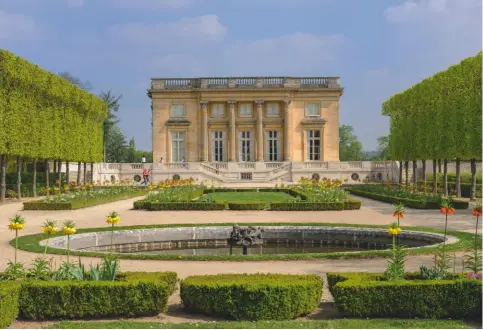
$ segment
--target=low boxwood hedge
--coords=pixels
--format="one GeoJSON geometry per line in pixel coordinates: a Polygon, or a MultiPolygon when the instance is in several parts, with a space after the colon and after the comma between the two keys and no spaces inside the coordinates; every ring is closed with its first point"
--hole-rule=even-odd
{"type": "MultiPolygon", "coordinates": [[[[10,291],[10,295],[14,298],[8,298],[7,302],[15,307],[15,301],[17,307],[6,312],[10,322],[17,312],[20,319],[34,320],[115,317],[128,317],[154,315],[167,310],[168,297],[176,290],[177,274],[172,272],[144,273],[137,273],[133,272],[120,274],[119,279],[111,282],[105,281],[26,281],[18,282],[17,288],[18,292],[15,299],[15,291],[10,291]]],[[[9,281],[1,281],[0,286],[0,292],[5,292],[11,288],[13,283],[9,281]]],[[[2,307],[0,315],[3,316],[4,312],[2,307]]]]}
{"type": "Polygon", "coordinates": [[[0,328],[6,328],[17,318],[19,310],[19,299],[20,285],[17,283],[7,282],[1,281],[0,284],[0,328]]]}
{"type": "Polygon", "coordinates": [[[72,210],[94,206],[113,202],[132,198],[141,196],[146,195],[147,191],[145,190],[137,190],[130,193],[125,193],[120,195],[114,196],[110,196],[98,197],[90,199],[82,199],[63,202],[43,202],[42,200],[23,202],[24,210],[72,210]]]}
{"type": "Polygon", "coordinates": [[[268,207],[267,203],[263,202],[256,202],[258,201],[249,202],[245,201],[247,202],[229,202],[227,203],[228,207],[228,209],[233,210],[264,210],[268,208],[268,207]]]}
{"type": "Polygon", "coordinates": [[[270,205],[270,210],[275,211],[316,211],[337,210],[344,210],[344,202],[323,203],[311,202],[271,202],[270,205]]]}
{"type": "Polygon", "coordinates": [[[406,318],[451,318],[460,319],[470,317],[475,317],[481,320],[482,312],[482,280],[470,280],[463,278],[455,280],[419,280],[414,276],[408,276],[409,280],[395,281],[382,281],[382,274],[354,273],[337,274],[327,273],[329,288],[334,298],[336,307],[347,316],[351,316],[363,318],[389,317],[406,318]]]}
{"type": "Polygon", "coordinates": [[[142,209],[150,211],[171,210],[211,210],[224,210],[226,206],[224,203],[216,203],[194,202],[153,202],[142,200],[133,203],[134,209],[142,209]]]}
{"type": "MultiPolygon", "coordinates": [[[[380,201],[390,203],[401,203],[410,208],[419,209],[440,209],[440,203],[433,201],[429,201],[410,199],[403,198],[392,196],[380,194],[358,190],[355,188],[346,188],[346,190],[352,194],[359,196],[368,198],[380,201]]],[[[468,202],[462,201],[457,201],[453,200],[452,204],[455,209],[468,209],[469,205],[468,202]]]]}
{"type": "Polygon", "coordinates": [[[311,313],[319,305],[322,295],[323,283],[321,277],[314,275],[250,274],[221,274],[223,275],[199,276],[191,276],[182,281],[180,286],[181,292],[181,298],[184,305],[190,311],[230,317],[239,320],[287,320],[311,313]]]}

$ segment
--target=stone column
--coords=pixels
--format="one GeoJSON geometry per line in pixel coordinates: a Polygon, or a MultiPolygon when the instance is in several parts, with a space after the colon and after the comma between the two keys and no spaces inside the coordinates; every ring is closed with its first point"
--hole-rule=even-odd
{"type": "Polygon", "coordinates": [[[292,146],[291,139],[291,116],[290,107],[291,101],[289,100],[285,100],[284,103],[284,160],[287,161],[291,161],[291,144],[292,146]]]}
{"type": "Polygon", "coordinates": [[[202,131],[201,129],[202,137],[202,152],[201,161],[203,162],[207,162],[208,160],[208,146],[209,142],[208,135],[208,102],[206,101],[202,101],[200,102],[201,108],[201,117],[202,131]]]}
{"type": "Polygon", "coordinates": [[[229,161],[232,162],[236,162],[237,157],[236,156],[237,152],[236,151],[236,128],[235,124],[236,118],[236,101],[232,100],[227,101],[227,102],[229,106],[229,143],[230,147],[229,156],[230,154],[229,161]]]}
{"type": "Polygon", "coordinates": [[[261,162],[264,160],[264,156],[263,151],[264,151],[263,144],[264,144],[263,137],[263,107],[264,101],[262,100],[256,100],[257,116],[256,130],[257,132],[257,162],[261,162]]]}

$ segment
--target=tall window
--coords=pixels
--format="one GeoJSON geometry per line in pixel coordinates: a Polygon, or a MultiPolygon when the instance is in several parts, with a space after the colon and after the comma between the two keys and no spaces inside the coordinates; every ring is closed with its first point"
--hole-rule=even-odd
{"type": "Polygon", "coordinates": [[[320,161],[321,157],[321,131],[319,130],[310,130],[308,133],[308,160],[313,161],[320,161]]]}
{"type": "Polygon", "coordinates": [[[184,132],[171,132],[172,156],[172,162],[181,162],[184,160],[186,161],[185,157],[186,133],[184,132]]]}
{"type": "Polygon", "coordinates": [[[267,141],[266,146],[267,154],[266,156],[268,161],[279,161],[281,160],[280,153],[280,135],[278,131],[268,131],[267,134],[267,141]]]}
{"type": "Polygon", "coordinates": [[[212,117],[224,117],[225,115],[225,108],[224,104],[213,104],[212,107],[212,117]]]}
{"type": "Polygon", "coordinates": [[[185,117],[185,106],[182,104],[173,104],[172,106],[171,113],[171,117],[176,118],[180,118],[185,117]]]}
{"type": "Polygon", "coordinates": [[[279,117],[280,115],[280,110],[279,103],[267,103],[267,116],[270,117],[279,117]]]}
{"type": "Polygon", "coordinates": [[[320,108],[319,104],[309,104],[307,105],[306,116],[311,117],[319,117],[320,115],[320,108]]]}
{"type": "Polygon", "coordinates": [[[250,103],[241,103],[240,105],[239,112],[239,116],[242,117],[252,117],[252,104],[250,103]]]}
{"type": "Polygon", "coordinates": [[[213,132],[212,135],[212,160],[216,162],[226,161],[225,160],[225,138],[224,133],[220,131],[221,132],[213,132]]]}
{"type": "Polygon", "coordinates": [[[241,132],[240,133],[239,148],[240,156],[240,161],[244,162],[247,161],[252,161],[252,139],[251,132],[249,131],[243,131],[241,132]]]}

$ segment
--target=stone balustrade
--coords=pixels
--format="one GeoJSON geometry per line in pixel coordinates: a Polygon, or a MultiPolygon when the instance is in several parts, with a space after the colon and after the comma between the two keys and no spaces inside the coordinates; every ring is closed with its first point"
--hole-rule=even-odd
{"type": "Polygon", "coordinates": [[[151,90],[166,90],[170,91],[178,89],[215,89],[238,88],[341,88],[339,77],[224,77],[210,77],[206,78],[189,78],[185,79],[177,78],[152,78],[151,90]]]}

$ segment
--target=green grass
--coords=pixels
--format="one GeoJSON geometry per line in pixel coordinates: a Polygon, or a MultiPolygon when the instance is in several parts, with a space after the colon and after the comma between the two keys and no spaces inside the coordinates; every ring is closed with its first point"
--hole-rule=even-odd
{"type": "Polygon", "coordinates": [[[283,192],[264,192],[249,191],[245,192],[220,192],[208,193],[201,198],[210,198],[217,202],[288,202],[296,199],[295,198],[283,192]]]}
{"type": "MultiPolygon", "coordinates": [[[[192,255],[188,256],[145,254],[127,254],[129,253],[115,254],[121,259],[152,260],[184,260],[207,261],[257,261],[280,260],[306,260],[329,259],[369,259],[373,258],[388,257],[393,253],[389,250],[368,250],[370,251],[353,252],[315,253],[279,254],[255,255],[192,255]]],[[[335,223],[281,223],[269,222],[267,223],[238,223],[239,226],[315,226],[338,227],[375,228],[387,228],[387,226],[349,224],[335,223]]],[[[18,239],[18,248],[25,251],[43,253],[45,248],[39,245],[40,240],[47,239],[47,234],[40,233],[31,235],[21,236],[18,239]]],[[[208,223],[204,224],[177,224],[155,225],[116,226],[116,230],[128,230],[158,228],[187,227],[233,226],[233,223],[208,223]]],[[[473,246],[474,238],[474,234],[456,231],[448,231],[447,234],[459,238],[458,242],[446,245],[448,251],[458,251],[473,246]]],[[[437,247],[421,247],[407,250],[407,253],[411,255],[418,254],[432,254],[439,250],[437,247]]],[[[403,230],[409,230],[443,234],[443,230],[424,227],[403,227],[403,230]]],[[[92,257],[103,257],[106,253],[79,251],[71,251],[69,255],[76,255],[92,257]]],[[[81,233],[110,231],[112,227],[106,226],[105,227],[95,228],[77,229],[77,233],[81,233]]],[[[48,254],[66,255],[68,251],[61,249],[49,248],[48,254]]],[[[11,239],[10,245],[15,247],[15,239],[11,239]]],[[[481,236],[480,234],[479,245],[481,248],[481,236]]]]}
{"type": "Polygon", "coordinates": [[[246,321],[238,322],[233,321],[217,322],[195,323],[181,323],[177,324],[171,323],[144,322],[128,321],[102,322],[86,322],[64,321],[53,325],[47,328],[54,329],[258,329],[332,329],[416,329],[469,329],[476,328],[476,326],[460,320],[448,320],[404,319],[335,319],[331,320],[304,320],[282,321],[264,321],[250,322],[246,321]]]}

